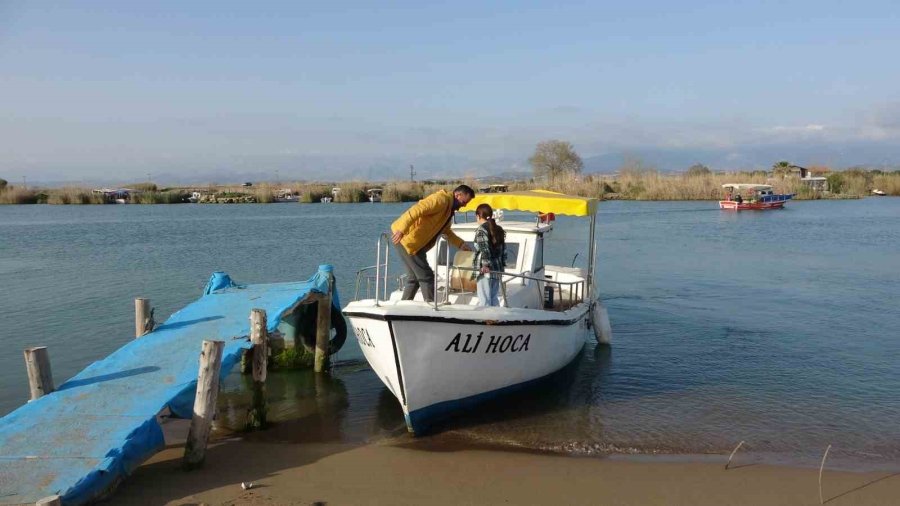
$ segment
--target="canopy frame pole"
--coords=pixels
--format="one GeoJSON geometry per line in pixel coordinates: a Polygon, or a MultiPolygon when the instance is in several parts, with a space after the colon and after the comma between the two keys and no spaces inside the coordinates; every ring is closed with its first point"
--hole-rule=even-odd
{"type": "Polygon", "coordinates": [[[594,282],[595,274],[594,272],[596,260],[595,230],[596,226],[596,209],[591,215],[590,223],[589,242],[590,240],[589,249],[588,283],[587,284],[588,299],[592,302],[596,299],[596,295],[594,292],[594,282]]]}

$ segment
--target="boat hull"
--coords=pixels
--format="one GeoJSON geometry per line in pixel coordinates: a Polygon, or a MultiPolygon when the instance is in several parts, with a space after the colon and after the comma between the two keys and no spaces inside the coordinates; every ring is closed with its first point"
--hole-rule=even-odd
{"type": "Polygon", "coordinates": [[[535,319],[527,319],[528,311],[518,310],[514,318],[502,319],[478,318],[480,311],[471,309],[448,316],[441,310],[432,315],[392,314],[390,310],[368,311],[352,304],[344,310],[351,322],[361,349],[375,372],[401,404],[409,430],[418,435],[428,432],[435,423],[459,411],[469,409],[492,398],[526,386],[563,368],[577,356],[590,332],[588,305],[583,303],[565,312],[553,314],[548,318],[545,311],[533,310],[535,319]]]}
{"type": "Polygon", "coordinates": [[[780,209],[784,208],[785,200],[780,201],[764,202],[756,202],[752,203],[746,202],[740,203],[733,201],[719,201],[720,209],[727,210],[765,210],[780,209]]]}

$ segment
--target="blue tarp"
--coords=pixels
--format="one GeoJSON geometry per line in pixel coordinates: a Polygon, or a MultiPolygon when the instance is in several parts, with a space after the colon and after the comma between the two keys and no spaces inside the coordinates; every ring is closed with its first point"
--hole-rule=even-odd
{"type": "MultiPolygon", "coordinates": [[[[282,316],[311,292],[326,293],[332,266],[324,264],[313,277],[304,282],[236,286],[225,273],[215,273],[201,298],[176,313],[151,333],[129,343],[106,358],[91,365],[50,394],[28,403],[0,419],[0,504],[32,503],[51,495],[61,495],[65,504],[81,504],[101,496],[148,458],[164,447],[163,434],[155,416],[167,406],[175,416],[189,418],[192,412],[202,340],[225,340],[222,369],[227,374],[240,358],[243,349],[249,348],[249,313],[255,307],[267,311],[269,332],[274,332],[282,316]]],[[[333,294],[333,304],[340,309],[336,290],[333,294]]]]}

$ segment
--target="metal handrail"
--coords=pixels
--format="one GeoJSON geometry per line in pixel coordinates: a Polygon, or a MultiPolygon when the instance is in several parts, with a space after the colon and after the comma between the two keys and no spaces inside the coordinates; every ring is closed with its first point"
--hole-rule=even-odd
{"type": "MultiPolygon", "coordinates": [[[[372,296],[371,283],[377,276],[372,274],[366,275],[366,273],[375,270],[376,266],[373,265],[359,270],[357,273],[354,300],[361,300],[361,298],[374,298],[372,296]],[[366,283],[365,292],[362,291],[362,282],[364,279],[366,283]],[[360,296],[361,291],[365,296],[363,297],[360,296]]],[[[391,289],[390,285],[390,281],[397,280],[397,285],[396,289],[400,289],[406,274],[396,276],[392,279],[384,279],[384,288],[383,292],[391,289]]]]}
{"type": "MultiPolygon", "coordinates": [[[[449,303],[451,258],[450,260],[450,246],[448,241],[443,237],[439,237],[436,250],[436,265],[438,260],[440,257],[441,244],[445,246],[446,256],[445,254],[446,264],[446,279],[445,281],[446,285],[447,303],[449,303]]],[[[437,296],[438,292],[438,277],[435,271],[433,285],[433,300],[434,310],[438,310],[439,305],[437,296]]]]}
{"type": "MultiPolygon", "coordinates": [[[[388,285],[391,238],[387,233],[382,233],[379,237],[376,248],[376,265],[366,267],[357,271],[357,276],[355,290],[355,298],[359,301],[359,291],[362,277],[365,272],[375,269],[375,305],[378,306],[381,299],[387,300],[388,296],[388,285]],[[384,262],[382,262],[382,245],[384,245],[384,262]],[[382,275],[382,267],[384,270],[382,275]]],[[[367,288],[366,293],[368,296],[368,284],[371,277],[367,275],[367,288]]]]}
{"type": "MultiPolygon", "coordinates": [[[[375,306],[379,306],[379,302],[388,298],[390,247],[392,243],[392,237],[387,233],[382,233],[379,237],[376,248],[376,264],[358,270],[355,289],[355,299],[359,301],[359,290],[364,273],[375,269],[375,306]],[[384,249],[384,262],[382,262],[382,245],[384,249]]],[[[508,307],[507,292],[507,283],[513,279],[502,279],[505,278],[521,279],[524,286],[526,280],[552,284],[557,286],[561,295],[564,286],[569,288],[569,303],[573,305],[584,301],[586,286],[586,280],[572,281],[560,281],[528,275],[524,273],[520,274],[503,271],[491,271],[487,274],[495,274],[501,277],[501,286],[504,302],[504,307],[508,307]]],[[[436,251],[436,259],[440,257],[441,246],[445,248],[446,253],[445,258],[445,282],[447,298],[445,303],[449,303],[449,294],[452,287],[452,269],[470,272],[480,272],[479,269],[457,266],[453,266],[450,256],[450,243],[442,236],[438,241],[436,251]]],[[[439,280],[436,271],[434,279],[433,306],[436,311],[439,307],[438,294],[439,280]]],[[[368,295],[370,283],[372,276],[366,276],[367,286],[366,295],[368,295]]],[[[398,276],[398,285],[401,281],[403,276],[398,276]]]]}
{"type": "MultiPolygon", "coordinates": [[[[569,287],[569,303],[573,305],[584,301],[585,280],[571,281],[560,281],[514,273],[503,271],[489,271],[489,274],[495,274],[507,277],[546,283],[557,285],[561,294],[564,285],[569,287]]],[[[506,295],[506,285],[510,280],[501,280],[501,286],[503,291],[504,301],[504,307],[508,307],[508,303],[506,295]]],[[[471,272],[482,272],[478,269],[456,266],[452,266],[452,269],[471,272]]],[[[449,287],[450,272],[448,269],[448,285],[449,287]]]]}

